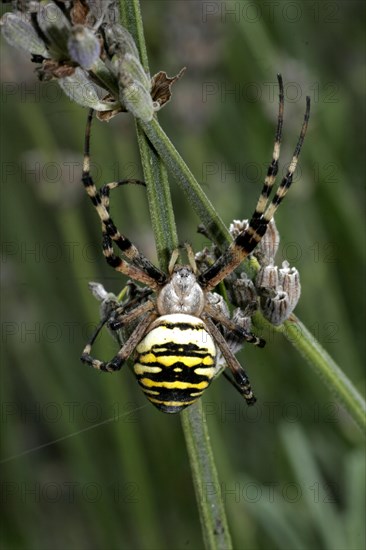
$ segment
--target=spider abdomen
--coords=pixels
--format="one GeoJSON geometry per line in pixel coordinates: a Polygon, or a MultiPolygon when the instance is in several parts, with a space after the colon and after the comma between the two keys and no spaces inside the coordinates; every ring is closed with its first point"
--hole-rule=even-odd
{"type": "Polygon", "coordinates": [[[198,399],[209,385],[216,373],[215,365],[216,349],[213,339],[208,332],[204,322],[197,317],[185,314],[172,314],[159,317],[151,326],[149,331],[142,341],[136,347],[137,354],[134,365],[134,370],[139,383],[147,397],[153,404],[163,412],[172,413],[178,412],[198,399]]]}

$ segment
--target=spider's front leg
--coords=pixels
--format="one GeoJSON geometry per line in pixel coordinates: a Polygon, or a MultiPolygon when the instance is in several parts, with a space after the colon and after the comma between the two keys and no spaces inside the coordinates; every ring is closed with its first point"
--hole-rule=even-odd
{"type": "Polygon", "coordinates": [[[256,247],[263,237],[277,209],[286,195],[291,185],[307,129],[310,113],[310,97],[306,96],[306,108],[303,123],[296,147],[290,164],[286,173],[277,189],[272,201],[268,204],[270,194],[273,187],[278,169],[278,162],[282,132],[283,110],[284,99],[282,79],[279,74],[280,98],[278,120],[274,147],[272,160],[259,198],[255,209],[249,221],[248,227],[239,234],[219,258],[199,276],[198,281],[206,291],[210,291],[238,267],[256,247]]]}
{"type": "Polygon", "coordinates": [[[148,328],[151,323],[156,317],[155,305],[152,301],[147,301],[126,314],[115,317],[114,312],[103,318],[84,349],[81,357],[81,361],[96,369],[108,372],[113,372],[120,369],[125,361],[129,358],[137,345],[145,335],[148,328]],[[139,323],[128,339],[122,346],[117,354],[108,362],[101,361],[91,356],[91,348],[103,326],[111,320],[110,328],[117,331],[121,326],[136,320],[139,316],[143,316],[139,323]]]}
{"type": "Polygon", "coordinates": [[[109,195],[110,191],[118,187],[127,183],[134,183],[144,185],[144,182],[137,180],[122,180],[104,185],[100,191],[97,190],[90,171],[90,145],[91,127],[94,111],[90,109],[88,116],[85,134],[84,155],[82,177],[82,181],[86,191],[98,214],[102,224],[103,242],[103,252],[107,262],[115,269],[155,290],[166,281],[166,275],[149,261],[125,235],[121,234],[114,223],[109,211],[109,195]],[[131,263],[130,264],[114,253],[113,244],[117,246],[121,252],[131,263]]]}

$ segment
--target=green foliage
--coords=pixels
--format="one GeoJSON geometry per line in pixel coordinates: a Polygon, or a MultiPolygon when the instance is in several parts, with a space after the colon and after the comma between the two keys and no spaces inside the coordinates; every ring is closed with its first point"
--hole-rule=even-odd
{"type": "MultiPolygon", "coordinates": [[[[101,281],[108,290],[118,293],[125,281],[105,265],[99,248],[101,228],[80,184],[83,136],[86,112],[63,96],[54,83],[37,83],[29,59],[3,45],[2,107],[3,262],[3,450],[3,521],[3,548],[89,548],[202,548],[202,539],[189,466],[179,418],[161,414],[148,404],[128,369],[111,376],[86,369],[78,360],[92,323],[98,323],[98,305],[87,289],[88,280],[101,281]]],[[[362,348],[365,327],[362,319],[363,223],[361,212],[363,163],[361,88],[363,31],[360,3],[300,3],[275,7],[233,2],[238,16],[226,14],[227,3],[141,2],[152,73],[164,69],[175,75],[184,64],[188,69],[158,119],[194,173],[225,223],[251,213],[271,154],[277,105],[276,72],[283,74],[286,96],[282,166],[288,163],[301,125],[306,93],[312,97],[312,117],[295,185],[275,219],[281,235],[281,254],[300,270],[303,291],[296,313],[359,389],[363,389],[362,348]],[[204,11],[205,7],[219,7],[216,16],[204,11]]],[[[266,349],[245,348],[240,357],[247,368],[260,403],[250,411],[222,377],[202,399],[220,476],[220,485],[203,487],[206,493],[222,492],[235,548],[263,549],[363,548],[363,457],[359,431],[328,390],[281,334],[265,331],[266,349]]],[[[108,124],[95,124],[92,142],[92,159],[98,183],[142,175],[133,124],[129,115],[120,115],[108,124]]],[[[112,212],[119,226],[154,262],[156,257],[144,188],[118,189],[112,196],[112,212]]],[[[173,184],[172,191],[179,241],[190,240],[196,250],[208,243],[195,231],[199,221],[180,189],[173,184]]],[[[107,333],[99,340],[95,351],[102,357],[112,357],[116,347],[107,333]]]]}

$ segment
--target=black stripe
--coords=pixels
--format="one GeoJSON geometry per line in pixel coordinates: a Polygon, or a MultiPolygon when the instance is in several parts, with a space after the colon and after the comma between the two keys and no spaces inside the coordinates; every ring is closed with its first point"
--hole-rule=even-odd
{"type": "MultiPolygon", "coordinates": [[[[278,172],[278,160],[272,160],[272,162],[268,169],[267,174],[268,177],[272,176],[276,176],[278,172]]],[[[268,197],[268,194],[267,195],[268,197]]]]}
{"type": "MultiPolygon", "coordinates": [[[[178,362],[171,368],[163,368],[163,371],[158,373],[152,373],[148,372],[143,374],[136,375],[139,382],[140,382],[142,378],[150,380],[155,383],[160,384],[166,382],[179,382],[192,384],[196,385],[202,383],[200,382],[205,382],[209,384],[212,380],[212,378],[203,374],[198,375],[192,370],[190,371],[184,370],[188,368],[182,363],[178,362]],[[173,372],[176,367],[182,368],[182,372],[173,372]]],[[[158,366],[163,367],[159,363],[154,363],[148,366],[158,366]]],[[[153,390],[156,388],[155,387],[149,388],[153,390]]],[[[199,364],[198,366],[193,368],[200,368],[199,364]]]]}
{"type": "Polygon", "coordinates": [[[102,244],[103,250],[111,250],[112,254],[113,253],[112,246],[112,242],[109,236],[105,234],[103,236],[102,244]]]}
{"type": "Polygon", "coordinates": [[[94,196],[91,196],[89,195],[92,202],[94,206],[99,206],[97,205],[101,204],[100,198],[98,194],[94,196]]]}
{"type": "Polygon", "coordinates": [[[246,232],[245,232],[238,235],[235,240],[235,244],[249,253],[256,247],[257,243],[257,241],[252,238],[254,237],[246,232]]]}
{"type": "Polygon", "coordinates": [[[226,252],[209,268],[203,273],[198,277],[198,282],[203,286],[208,283],[215,278],[218,273],[228,264],[232,261],[232,255],[230,252],[226,252]]]}
{"type": "Polygon", "coordinates": [[[161,271],[152,264],[144,262],[143,261],[142,266],[143,270],[153,279],[159,283],[160,284],[161,284],[165,283],[167,278],[166,274],[161,271]]]}
{"type": "MultiPolygon", "coordinates": [[[[160,389],[156,388],[145,388],[153,391],[157,391],[160,393],[157,395],[147,393],[145,394],[148,398],[157,399],[167,402],[175,401],[184,404],[184,402],[191,401],[196,398],[190,395],[191,392],[196,393],[194,388],[186,389],[179,390],[179,389],[170,390],[165,388],[160,389]]],[[[144,385],[140,384],[143,389],[144,389],[144,385]]],[[[202,390],[197,389],[197,392],[202,390]]],[[[156,405],[160,408],[159,404],[156,405]]]]}
{"type": "Polygon", "coordinates": [[[281,185],[278,190],[277,193],[271,202],[275,205],[279,205],[282,201],[283,200],[285,195],[279,196],[278,193],[281,189],[283,192],[283,190],[287,191],[290,186],[292,182],[293,174],[290,174],[290,175],[286,177],[281,185]]]}
{"type": "Polygon", "coordinates": [[[163,365],[158,361],[152,361],[148,363],[139,362],[139,357],[135,360],[135,364],[138,363],[143,368],[154,367],[158,367],[162,370],[155,373],[146,371],[135,375],[138,379],[145,378],[159,383],[167,381],[167,382],[178,381],[196,384],[205,381],[212,381],[211,377],[204,373],[196,374],[195,369],[203,369],[208,371],[214,367],[214,364],[208,366],[200,363],[192,367],[187,366],[183,361],[177,361],[168,367],[163,365]],[[176,368],[182,369],[175,373],[176,368]]]}
{"type": "Polygon", "coordinates": [[[82,183],[83,183],[85,187],[93,187],[95,186],[92,178],[89,174],[84,174],[86,173],[82,174],[82,183]]]}
{"type": "Polygon", "coordinates": [[[121,261],[117,256],[113,255],[111,256],[105,256],[107,262],[111,267],[116,268],[120,266],[122,262],[121,261]]]}
{"type": "Polygon", "coordinates": [[[191,329],[192,330],[205,330],[203,326],[190,324],[191,323],[177,322],[166,322],[165,320],[158,326],[163,326],[170,329],[177,328],[180,330],[187,330],[191,329]]]}
{"type": "MultiPolygon", "coordinates": [[[[174,342],[165,342],[162,344],[155,344],[150,348],[154,353],[160,349],[165,349],[177,352],[181,349],[184,351],[182,353],[188,352],[187,355],[192,351],[196,351],[198,352],[202,351],[205,355],[209,355],[207,349],[199,346],[193,343],[186,344],[174,342]]],[[[164,326],[163,324],[158,326],[164,326]]]]}
{"type": "Polygon", "coordinates": [[[152,351],[153,350],[141,354],[140,357],[153,353],[157,357],[170,357],[175,356],[200,358],[203,359],[207,357],[214,358],[206,351],[191,351],[193,350],[187,351],[179,351],[178,348],[175,352],[174,350],[168,351],[160,351],[156,350],[152,351]]]}

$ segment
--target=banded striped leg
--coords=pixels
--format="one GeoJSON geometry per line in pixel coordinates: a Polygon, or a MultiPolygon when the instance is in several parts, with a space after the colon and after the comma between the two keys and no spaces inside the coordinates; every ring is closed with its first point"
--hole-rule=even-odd
{"type": "Polygon", "coordinates": [[[114,253],[112,240],[106,232],[103,232],[103,240],[102,244],[103,250],[103,254],[108,264],[116,270],[130,278],[142,283],[157,291],[161,285],[160,281],[157,282],[156,278],[151,276],[144,270],[132,264],[130,264],[114,253]]]}
{"type": "Polygon", "coordinates": [[[280,154],[280,149],[282,138],[283,119],[284,107],[284,92],[282,76],[277,74],[279,89],[279,107],[275,140],[271,164],[269,165],[266,178],[254,213],[252,218],[260,217],[263,213],[266,207],[268,199],[276,179],[278,171],[278,162],[280,154]]]}
{"type": "MultiPolygon", "coordinates": [[[[107,258],[112,259],[108,263],[112,264],[116,262],[112,246],[110,244],[111,240],[115,243],[124,255],[133,263],[135,267],[145,272],[145,278],[142,282],[155,289],[166,281],[166,275],[141,254],[128,238],[121,234],[118,230],[109,214],[108,185],[106,195],[102,198],[95,185],[90,172],[90,140],[92,119],[94,111],[90,109],[88,116],[85,135],[82,181],[87,193],[96,209],[102,223],[103,231],[103,249],[107,258]]],[[[123,272],[123,260],[119,259],[118,268],[112,265],[118,270],[123,272]]],[[[119,182],[114,182],[110,188],[117,187],[119,182]]],[[[136,279],[141,281],[141,276],[136,279]]],[[[130,273],[125,274],[132,277],[130,273]]]]}
{"type": "Polygon", "coordinates": [[[131,312],[124,316],[120,316],[118,320],[123,324],[130,322],[143,314],[143,317],[131,335],[116,355],[109,362],[104,362],[94,358],[90,355],[91,349],[101,329],[111,316],[104,318],[100,323],[84,349],[81,357],[81,361],[93,367],[93,368],[107,372],[113,372],[121,368],[125,360],[127,360],[139,342],[144,336],[150,324],[157,316],[153,302],[146,302],[131,312]]]}
{"type": "Polygon", "coordinates": [[[267,200],[264,195],[263,201],[261,196],[247,228],[237,236],[233,242],[211,267],[199,276],[199,282],[206,290],[210,291],[231,272],[238,267],[243,260],[252,252],[261,240],[278,207],[287,193],[291,185],[301,149],[306,133],[310,112],[310,98],[306,97],[306,109],[303,123],[299,138],[288,170],[277,190],[275,195],[266,210],[261,213],[261,209],[265,209],[267,200]]]}
{"type": "Polygon", "coordinates": [[[221,352],[226,362],[227,366],[230,370],[233,376],[235,383],[234,385],[245,399],[248,405],[252,405],[257,401],[253,393],[249,379],[245,371],[236,358],[231,352],[226,343],[225,339],[219,330],[210,318],[205,315],[204,320],[210,332],[221,352]]]}
{"type": "MultiPolygon", "coordinates": [[[[282,76],[277,73],[277,77],[279,88],[279,107],[273,152],[271,164],[269,165],[263,187],[254,212],[252,218],[260,217],[263,213],[267,204],[269,196],[275,182],[278,171],[278,162],[280,154],[280,149],[282,138],[283,119],[284,109],[284,92],[282,76]]],[[[211,241],[210,236],[203,225],[198,226],[198,233],[202,234],[211,241]]]]}
{"type": "Polygon", "coordinates": [[[264,347],[266,342],[262,339],[256,336],[238,325],[231,320],[226,317],[220,312],[215,309],[210,303],[206,303],[204,310],[212,319],[218,322],[222,325],[227,329],[235,334],[247,342],[259,347],[264,347]]]}
{"type": "Polygon", "coordinates": [[[110,191],[119,187],[123,185],[130,184],[135,184],[139,185],[146,186],[145,182],[137,179],[125,179],[114,182],[108,183],[101,187],[99,192],[101,199],[101,203],[106,209],[108,213],[110,212],[109,201],[110,191]]]}

